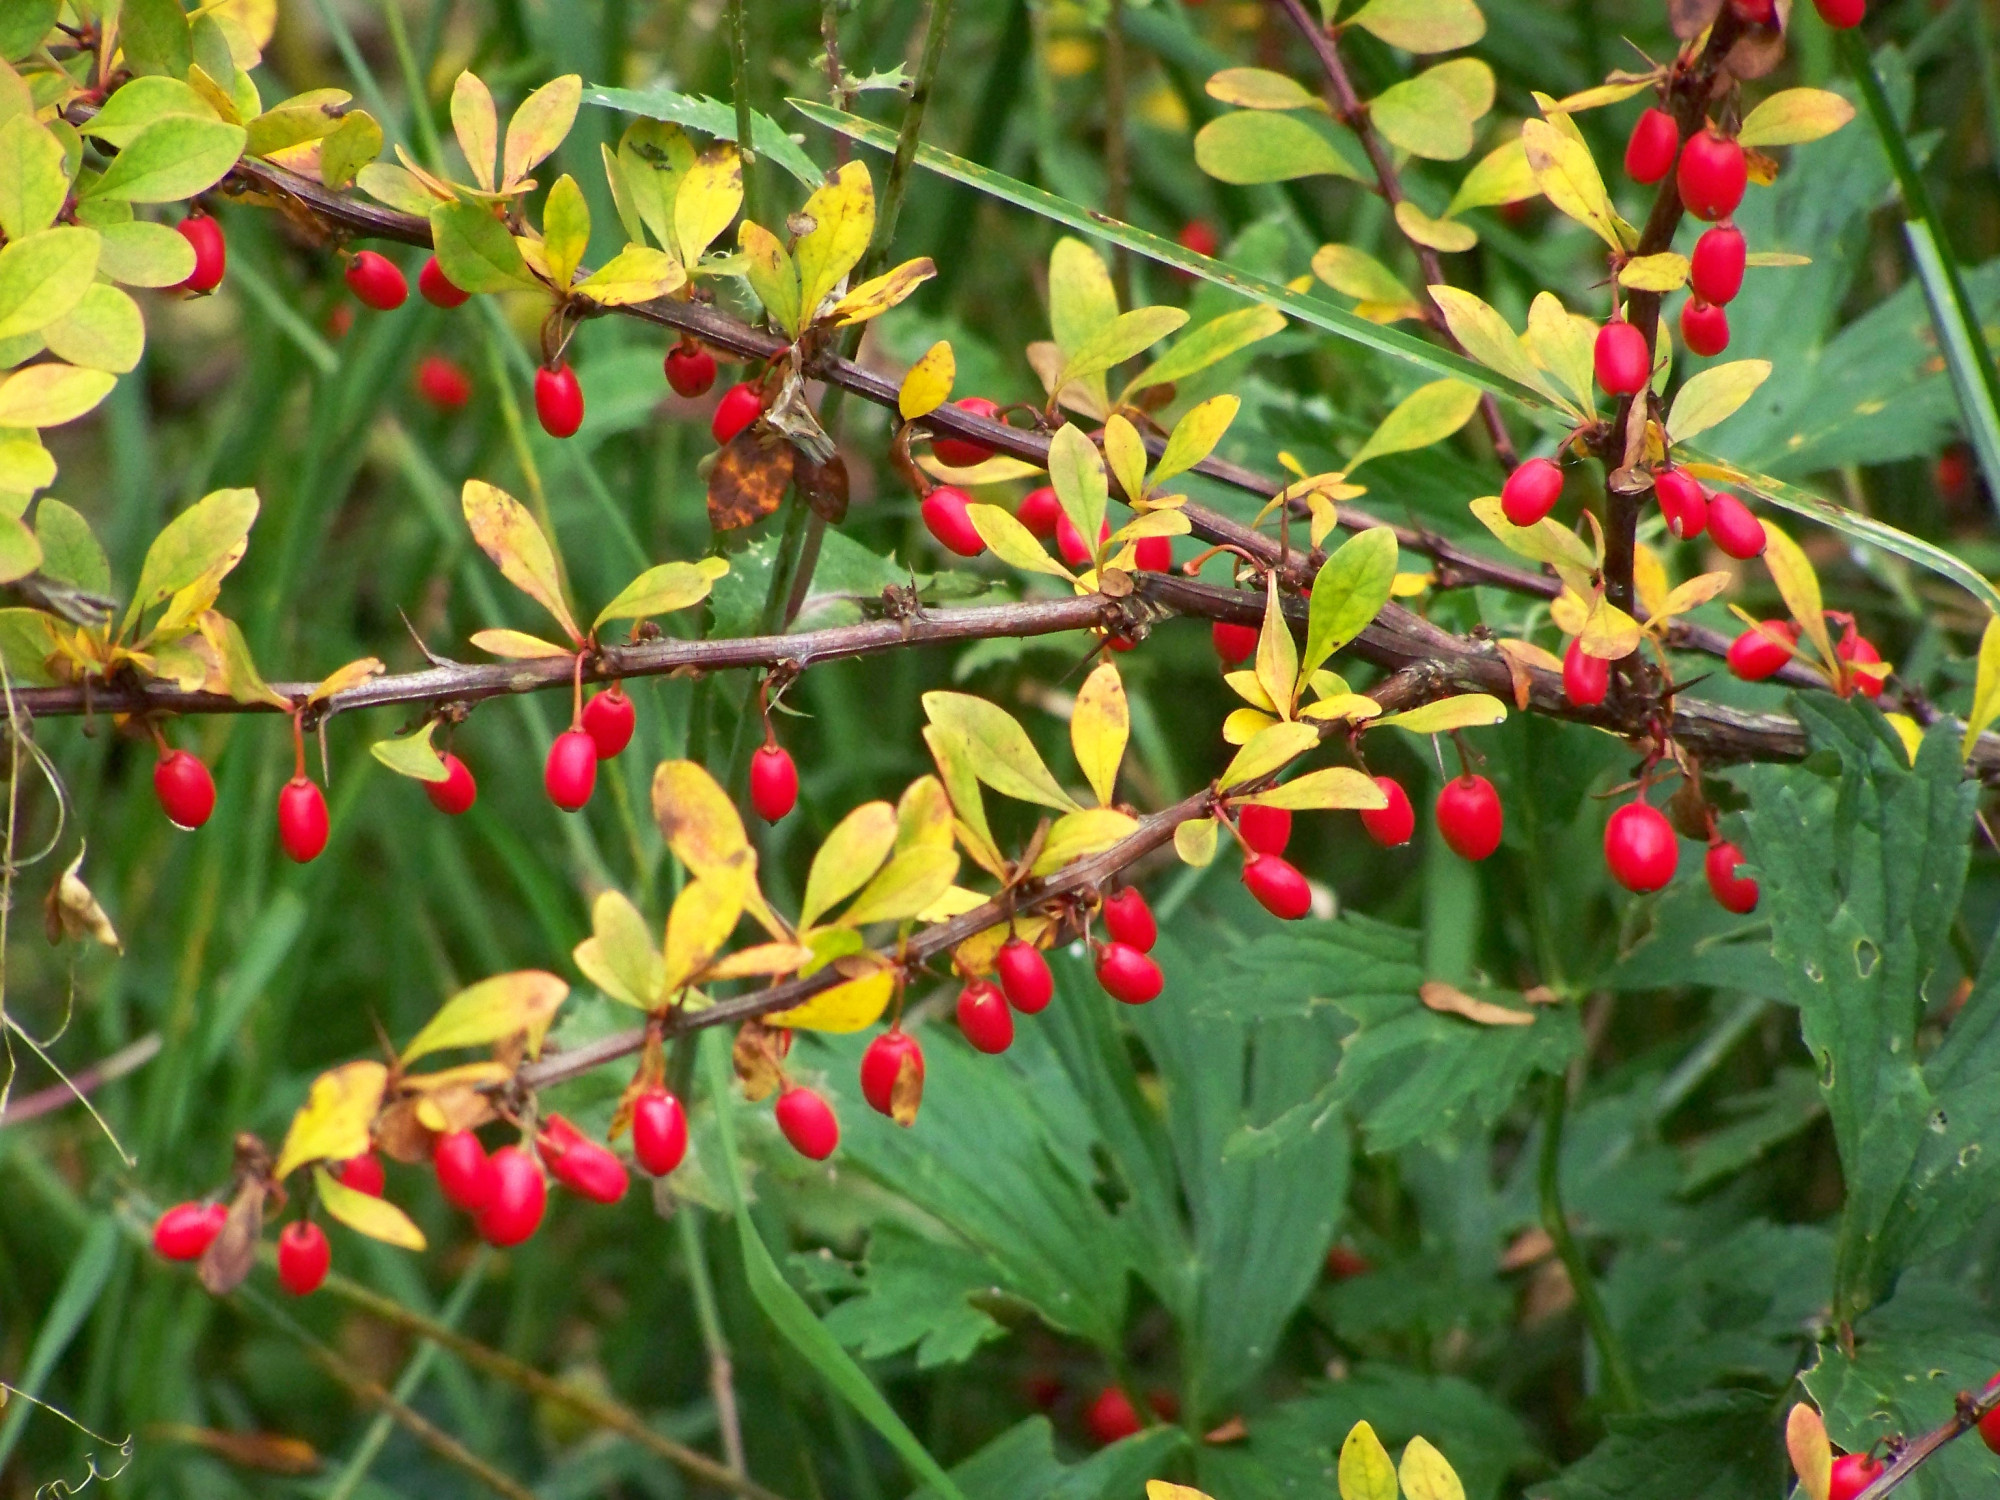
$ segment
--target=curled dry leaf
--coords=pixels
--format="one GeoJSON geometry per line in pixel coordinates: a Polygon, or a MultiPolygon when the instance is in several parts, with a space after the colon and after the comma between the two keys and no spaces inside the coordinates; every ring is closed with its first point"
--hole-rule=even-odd
{"type": "Polygon", "coordinates": [[[113,925],[90,889],[78,875],[88,845],[79,848],[76,856],[51,888],[45,911],[45,927],[51,944],[59,943],[65,936],[76,938],[88,936],[122,954],[123,944],[113,925]]]}
{"type": "Polygon", "coordinates": [[[793,476],[797,454],[789,443],[760,434],[754,426],[737,435],[720,452],[708,476],[707,503],[710,522],[717,531],[737,530],[752,524],[775,512],[793,476]]]}
{"type": "Polygon", "coordinates": [[[1534,1024],[1531,1013],[1475,998],[1449,984],[1439,981],[1426,981],[1420,986],[1419,997],[1425,1006],[1437,1012],[1457,1015],[1481,1025],[1494,1026],[1521,1026],[1534,1024]]]}

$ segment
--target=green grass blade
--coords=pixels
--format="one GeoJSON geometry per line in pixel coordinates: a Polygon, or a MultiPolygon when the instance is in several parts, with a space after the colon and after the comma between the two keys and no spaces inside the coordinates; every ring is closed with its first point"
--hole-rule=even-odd
{"type": "Polygon", "coordinates": [[[2000,415],[1981,369],[1982,356],[1991,361],[1978,324],[1968,323],[1953,295],[1951,274],[1944,250],[1926,222],[1913,219],[1903,225],[1968,435],[1977,455],[1990,493],[2000,496],[2000,415]]]}
{"type": "MultiPolygon", "coordinates": [[[[115,1264],[120,1241],[116,1221],[107,1215],[93,1222],[41,1324],[16,1388],[29,1396],[37,1396],[47,1378],[93,1309],[115,1264]]],[[[31,1414],[38,1409],[31,1401],[14,1402],[0,1426],[0,1468],[5,1466],[31,1414]]]]}

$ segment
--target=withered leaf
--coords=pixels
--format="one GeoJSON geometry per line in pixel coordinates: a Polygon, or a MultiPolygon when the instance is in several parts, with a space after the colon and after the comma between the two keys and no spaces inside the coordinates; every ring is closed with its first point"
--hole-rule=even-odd
{"type": "Polygon", "coordinates": [[[1435,1011],[1457,1015],[1481,1025],[1532,1025],[1534,1018],[1530,1013],[1475,998],[1449,984],[1439,981],[1427,981],[1420,986],[1419,997],[1425,1006],[1435,1011]]]}
{"type": "Polygon", "coordinates": [[[923,1090],[923,1073],[915,1053],[905,1052],[901,1059],[891,1092],[891,1117],[899,1126],[908,1127],[913,1125],[921,1102],[923,1090]]]}
{"type": "Polygon", "coordinates": [[[732,1055],[735,1071],[748,1101],[754,1103],[768,1097],[777,1090],[781,1082],[776,1042],[769,1029],[753,1019],[740,1029],[734,1041],[732,1055]]]}
{"type": "Polygon", "coordinates": [[[198,1274],[203,1285],[211,1294],[220,1296],[232,1291],[246,1279],[254,1263],[262,1226],[266,1189],[262,1180],[252,1179],[242,1183],[231,1206],[223,1229],[201,1258],[198,1274]]]}
{"type": "Polygon", "coordinates": [[[708,476],[708,511],[712,527],[720,533],[748,526],[775,512],[792,478],[797,454],[787,442],[760,434],[754,426],[737,435],[720,452],[708,476]]]}
{"type": "Polygon", "coordinates": [[[813,511],[830,525],[839,525],[844,519],[849,505],[849,476],[844,460],[837,453],[822,463],[800,456],[796,466],[796,479],[801,493],[813,511]]]}

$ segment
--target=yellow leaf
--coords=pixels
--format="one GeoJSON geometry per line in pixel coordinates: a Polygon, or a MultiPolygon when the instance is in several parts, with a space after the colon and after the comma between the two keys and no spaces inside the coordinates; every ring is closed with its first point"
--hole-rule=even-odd
{"type": "Polygon", "coordinates": [[[1129,710],[1120,674],[1113,663],[1106,659],[1097,666],[1079,689],[1070,722],[1071,741],[1078,763],[1102,806],[1110,806],[1114,799],[1116,779],[1129,736],[1129,710]]]}
{"type": "Polygon", "coordinates": [[[837,326],[849,326],[874,318],[898,305],[912,295],[919,286],[936,275],[935,263],[927,257],[919,257],[902,263],[888,271],[853,288],[835,304],[828,316],[837,326]]]}
{"type": "Polygon", "coordinates": [[[1277,707],[1253,671],[1239,669],[1224,673],[1224,682],[1242,698],[1254,707],[1272,715],[1276,715],[1277,707]]]}
{"type": "Polygon", "coordinates": [[[1808,1500],[1829,1500],[1832,1455],[1830,1442],[1820,1413],[1809,1404],[1801,1402],[1793,1405],[1788,1414],[1786,1433],[1787,1449],[1799,1481],[1799,1487],[1808,1500]]]}
{"type": "MultiPolygon", "coordinates": [[[[1384,309],[1403,308],[1402,316],[1421,316],[1424,310],[1398,276],[1379,260],[1356,248],[1341,243],[1321,246],[1311,261],[1312,272],[1322,281],[1336,290],[1361,302],[1384,309]]],[[[1385,313],[1380,321],[1395,321],[1385,313]]]]}
{"type": "Polygon", "coordinates": [[[1456,729],[1484,726],[1503,722],[1507,715],[1506,705],[1488,694],[1462,694],[1439,699],[1413,709],[1386,715],[1372,721],[1370,728],[1393,725],[1415,734],[1437,734],[1456,729]]]}
{"type": "Polygon", "coordinates": [[[1737,139],[1744,148],[1764,148],[1808,143],[1832,134],[1854,118],[1856,109],[1847,99],[1830,91],[1796,87],[1767,96],[1743,119],[1737,139]]]}
{"type": "Polygon", "coordinates": [[[1459,253],[1470,250],[1478,243],[1479,235],[1473,227],[1448,217],[1433,219],[1408,198],[1395,205],[1394,217],[1399,227],[1406,236],[1417,243],[1445,253],[1459,253]]]}
{"type": "Polygon", "coordinates": [[[1924,731],[1912,717],[1902,713],[1890,712],[1883,715],[1884,719],[1897,734],[1909,764],[1914,766],[1921,746],[1924,731]]]}
{"type": "Polygon", "coordinates": [[[1236,417],[1241,405],[1240,397],[1225,394],[1209,398],[1187,411],[1175,425],[1153,475],[1153,483],[1157,486],[1174,476],[1193,469],[1210,455],[1236,417]]]}
{"type": "Polygon", "coordinates": [[[1100,807],[1067,814],[1054,822],[1033,867],[1032,874],[1048,875],[1078,859],[1085,858],[1112,847],[1135,831],[1139,826],[1136,819],[1114,809],[1100,807]]]}
{"type": "Polygon", "coordinates": [[[1454,379],[1443,379],[1423,385],[1397,405],[1347,463],[1346,472],[1350,474],[1371,458],[1428,447],[1456,433],[1469,420],[1479,404],[1480,391],[1468,383],[1454,379]]]}
{"type": "Polygon", "coordinates": [[[46,361],[24,367],[0,380],[0,427],[41,428],[63,425],[91,412],[110,392],[117,380],[115,373],[46,361]]]}
{"type": "Polygon", "coordinates": [[[1271,715],[1254,708],[1243,708],[1232,711],[1226,718],[1222,727],[1222,737],[1226,743],[1239,746],[1245,745],[1261,731],[1279,722],[1271,715]]]}
{"type": "Polygon", "coordinates": [[[1420,986],[1419,998],[1426,1007],[1437,1012],[1456,1015],[1480,1025],[1489,1026],[1524,1026],[1533,1024],[1533,1013],[1478,999],[1449,984],[1439,981],[1427,981],[1420,986]]]}
{"type": "Polygon", "coordinates": [[[1472,293],[1442,283],[1430,288],[1431,296],[1438,305],[1454,337],[1472,358],[1510,379],[1542,394],[1552,395],[1542,375],[1530,359],[1510,325],[1498,311],[1472,293]]]}
{"type": "Polygon", "coordinates": [[[996,557],[1008,565],[1025,571],[1042,573],[1073,581],[1073,575],[1047,552],[1040,541],[1010,511],[998,506],[976,503],[967,507],[967,514],[976,531],[996,557]]]}
{"type": "Polygon", "coordinates": [[[273,1173],[280,1180],[300,1166],[319,1160],[343,1161],[364,1154],[369,1148],[370,1130],[381,1103],[387,1077],[387,1067],[375,1061],[355,1061],[332,1069],[315,1078],[306,1100],[291,1121],[273,1173]]]}
{"type": "Polygon", "coordinates": [[[1144,497],[1146,486],[1147,455],[1144,443],[1133,424],[1123,416],[1115,414],[1108,419],[1100,436],[1107,465],[1111,476],[1115,479],[1128,502],[1136,503],[1144,497]]]}
{"type": "Polygon", "coordinates": [[[1794,540],[1773,522],[1765,520],[1766,547],[1763,560],[1794,621],[1819,652],[1821,661],[1831,668],[1837,660],[1825,623],[1822,591],[1812,564],[1794,540]]]}
{"type": "Polygon", "coordinates": [[[1658,554],[1643,544],[1637,544],[1634,553],[1634,591],[1639,604],[1652,616],[1658,617],[1665,609],[1668,593],[1667,574],[1658,554]]]}
{"type": "Polygon", "coordinates": [[[1797,253],[1772,251],[1750,252],[1746,257],[1746,266],[1750,268],[1793,268],[1811,264],[1811,258],[1797,253]]]}
{"type": "Polygon", "coordinates": [[[1299,718],[1317,723],[1352,720],[1357,721],[1378,717],[1382,711],[1379,703],[1368,696],[1349,692],[1341,692],[1327,696],[1301,710],[1299,718]]]}
{"type": "Polygon", "coordinates": [[[745,948],[717,959],[704,971],[704,978],[710,982],[753,977],[777,977],[796,972],[813,958],[813,950],[796,944],[773,942],[745,948]]]}
{"type": "Polygon", "coordinates": [[[1310,771],[1290,781],[1243,799],[1246,803],[1295,810],[1376,810],[1387,806],[1386,796],[1372,778],[1357,769],[1346,767],[1333,767],[1310,771]]]}
{"type": "Polygon", "coordinates": [[[1436,53],[1473,45],[1485,35],[1486,21],[1474,0],[1370,0],[1343,23],[1360,26],[1391,46],[1415,53],[1436,53]]]}
{"type": "Polygon", "coordinates": [[[736,860],[716,866],[686,884],[677,896],[669,913],[662,953],[662,994],[672,994],[696,979],[728,941],[744,911],[754,868],[747,849],[736,860]]]}
{"type": "Polygon", "coordinates": [[[528,1055],[538,1055],[542,1038],[569,989],[567,983],[552,973],[530,970],[494,976],[462,990],[448,1000],[402,1052],[403,1064],[437,1050],[490,1045],[518,1036],[525,1036],[528,1055]]]}
{"type": "Polygon", "coordinates": [[[993,840],[985,814],[969,740],[962,731],[932,723],[924,728],[923,737],[931,751],[955,814],[955,831],[961,844],[980,866],[996,876],[1005,877],[1007,864],[993,840]]]}
{"type": "Polygon", "coordinates": [[[1687,258],[1673,252],[1662,252],[1656,254],[1637,257],[1627,262],[1618,274],[1620,284],[1633,290],[1664,293],[1675,291],[1686,284],[1690,274],[1690,264],[1687,258]]]}
{"type": "Polygon", "coordinates": [[[1319,731],[1309,724],[1285,722],[1273,724],[1257,733],[1238,753],[1218,781],[1218,787],[1224,791],[1273,773],[1319,743],[1319,731]]]}
{"type": "Polygon", "coordinates": [[[769,1025],[834,1033],[850,1033],[866,1029],[880,1018],[894,992],[894,974],[887,968],[881,968],[833,987],[812,997],[797,1007],[765,1016],[765,1023],[769,1025]]]}
{"type": "Polygon", "coordinates": [[[1386,1450],[1370,1425],[1364,1420],[1354,1425],[1343,1444],[1338,1463],[1338,1484],[1341,1500],[1397,1500],[1398,1490],[1395,1468],[1386,1450]]]}
{"type": "Polygon", "coordinates": [[[742,165],[736,146],[720,142],[703,153],[682,173],[672,201],[674,247],[684,267],[692,268],[739,212],[743,200],[742,165]]]}
{"type": "Polygon", "coordinates": [[[1660,612],[1664,616],[1683,614],[1704,604],[1718,596],[1734,582],[1734,575],[1726,570],[1696,576],[1674,587],[1668,595],[1660,612]]]}
{"type": "Polygon", "coordinates": [[[1114,553],[1125,543],[1153,537],[1187,535],[1191,530],[1191,523],[1180,509],[1163,509],[1142,513],[1113,533],[1107,545],[1114,553]]]}
{"type": "Polygon", "coordinates": [[[844,925],[858,927],[877,922],[909,920],[929,908],[951,888],[961,863],[954,848],[927,844],[896,853],[867,885],[840,919],[844,925]]]}
{"type": "Polygon", "coordinates": [[[1596,399],[1593,358],[1595,326],[1589,319],[1568,312],[1551,292],[1541,292],[1531,305],[1525,342],[1537,365],[1562,384],[1585,415],[1594,415],[1596,399]]]}
{"type": "Polygon", "coordinates": [[[548,277],[558,290],[569,289],[588,249],[591,229],[590,214],[581,189],[570,174],[563,174],[548,192],[543,212],[543,234],[542,249],[548,277]]]}
{"type": "Polygon", "coordinates": [[[800,928],[813,927],[821,916],[864,885],[889,858],[896,845],[899,825],[896,810],[885,801],[874,801],[857,806],[831,831],[812,859],[800,912],[800,928]]]}
{"type": "Polygon", "coordinates": [[[1495,149],[1477,163],[1461,183],[1447,207],[1446,216],[1449,220],[1468,209],[1503,205],[1539,197],[1540,188],[1518,135],[1495,149]]]}
{"type": "MultiPolygon", "coordinates": [[[[1101,255],[1087,243],[1068,235],[1058,240],[1050,255],[1048,291],[1051,331],[1060,355],[1058,364],[1074,355],[1085,343],[1118,316],[1118,302],[1109,271],[1101,255]]],[[[1102,377],[1087,380],[1101,405],[1106,399],[1102,377]]]]}
{"type": "Polygon", "coordinates": [[[1544,517],[1529,528],[1516,527],[1506,519],[1498,496],[1486,496],[1470,502],[1470,510],[1509,550],[1538,562],[1590,571],[1596,567],[1596,559],[1590,548],[1576,534],[1550,518],[1544,517]]]}
{"type": "Polygon", "coordinates": [[[1255,678],[1271,707],[1282,716],[1288,714],[1296,699],[1299,688],[1299,661],[1297,645],[1281,608],[1275,569],[1267,575],[1267,600],[1255,658],[1255,678]]]}
{"type": "Polygon", "coordinates": [[[1218,842],[1219,826],[1214,818],[1200,818],[1183,821],[1175,829],[1174,842],[1176,854],[1184,863],[1196,868],[1204,868],[1214,860],[1218,842]]]}
{"type": "Polygon", "coordinates": [[[497,113],[490,91],[482,81],[469,71],[462,71],[455,82],[450,103],[450,112],[458,143],[477,184],[482,190],[491,191],[495,188],[494,174],[499,136],[497,113]]]}
{"type": "Polygon", "coordinates": [[[898,801],[896,847],[897,852],[920,847],[951,847],[953,843],[952,812],[949,798],[941,782],[936,777],[925,775],[911,782],[898,801]]]}
{"type": "Polygon", "coordinates": [[[685,284],[686,275],[680,263],[668,252],[635,243],[626,247],[574,288],[575,292],[602,306],[610,307],[635,305],[669,295],[685,284]]]}
{"type": "Polygon", "coordinates": [[[1073,423],[1066,423],[1051,437],[1048,460],[1048,474],[1061,506],[1080,536],[1095,546],[1108,504],[1108,484],[1104,459],[1094,443],[1073,423]]]}
{"type": "Polygon", "coordinates": [[[1181,328],[1188,320],[1188,314],[1181,309],[1162,306],[1148,306],[1121,314],[1089,339],[1065,363],[1058,378],[1058,389],[1077,381],[1099,377],[1114,367],[1145,352],[1161,339],[1181,328]]]}
{"type": "Polygon", "coordinates": [[[1687,380],[1678,392],[1667,420],[1667,429],[1675,443],[1682,442],[1720,423],[1741,408],[1770,375],[1773,366],[1769,360],[1740,360],[1702,370],[1687,380]]]}
{"type": "Polygon", "coordinates": [[[1067,812],[1079,810],[1076,802],[1057,784],[1021,724],[996,705],[971,695],[936,691],[924,694],[922,701],[929,721],[963,736],[972,751],[973,767],[978,779],[1001,795],[1067,812]]]}
{"type": "Polygon", "coordinates": [[[1579,649],[1585,654],[1605,660],[1620,660],[1638,649],[1642,633],[1636,619],[1600,595],[1594,604],[1578,638],[1579,649]]]}
{"type": "Polygon", "coordinates": [[[1614,250],[1624,249],[1615,224],[1615,212],[1588,147],[1548,121],[1530,119],[1522,125],[1522,140],[1529,164],[1543,193],[1558,210],[1588,228],[1614,250]]]}
{"type": "Polygon", "coordinates": [[[309,696],[308,703],[323,702],[386,671],[382,661],[372,656],[351,662],[337,669],[318,684],[309,696]]]}
{"type": "Polygon", "coordinates": [[[567,73],[550,81],[531,93],[511,118],[505,140],[502,190],[515,191],[531,170],[555,151],[570,131],[581,100],[581,76],[567,73]]]}
{"type": "Polygon", "coordinates": [[[1978,654],[1975,687],[1962,746],[1962,759],[1969,759],[1981,733],[2000,716],[2000,615],[1990,616],[1983,630],[1978,654]]]}
{"type": "Polygon", "coordinates": [[[705,557],[694,562],[679,561],[653,566],[624,588],[598,615],[592,626],[593,633],[607,621],[621,619],[644,619],[689,608],[707,597],[715,581],[729,572],[726,558],[705,557]]]}
{"type": "Polygon", "coordinates": [[[475,541],[511,583],[547,608],[573,641],[581,642],[582,637],[563,597],[552,546],[526,508],[507,493],[481,480],[466,480],[462,493],[462,508],[475,541]]]}
{"type": "Polygon", "coordinates": [[[469,639],[473,645],[494,655],[509,659],[535,659],[568,658],[575,656],[574,651],[512,629],[496,628],[477,631],[469,639]]]}
{"type": "Polygon", "coordinates": [[[741,817],[731,800],[706,769],[692,761],[667,761],[657,767],[652,788],[652,806],[656,820],[672,852],[696,877],[728,864],[749,847],[741,817]]]}
{"type": "Polygon", "coordinates": [[[810,196],[800,213],[815,226],[796,241],[793,249],[801,288],[801,321],[812,321],[824,300],[843,281],[865,253],[875,225],[875,194],[867,170],[859,161],[850,161],[810,196]]]}
{"type": "Polygon", "coordinates": [[[616,890],[607,890],[598,896],[592,907],[593,936],[578,944],[573,954],[579,970],[610,998],[650,1011],[666,997],[662,960],[652,942],[646,921],[629,899],[616,890]]]}
{"type": "Polygon", "coordinates": [[[900,388],[898,400],[899,411],[906,421],[918,418],[938,408],[948,399],[955,377],[955,357],[949,341],[938,341],[908,371],[900,388]]]}
{"type": "Polygon", "coordinates": [[[1439,1450],[1421,1436],[1416,1436],[1406,1445],[1400,1467],[1402,1489],[1409,1500],[1465,1500],[1465,1492],[1460,1479],[1439,1450]]]}
{"type": "Polygon", "coordinates": [[[1283,74],[1255,67],[1234,67],[1218,71],[1208,79],[1205,87],[1208,94],[1221,102],[1251,109],[1286,110],[1305,108],[1326,109],[1324,103],[1291,78],[1283,74]]]}
{"type": "Polygon", "coordinates": [[[384,1199],[344,1185],[324,1169],[316,1167],[313,1174],[317,1199],[330,1217],[367,1237],[407,1250],[419,1252],[426,1248],[427,1242],[422,1232],[401,1209],[384,1199]]]}
{"type": "Polygon", "coordinates": [[[795,338],[803,326],[803,315],[799,271],[791,255],[771,233],[753,221],[745,220],[738,227],[739,247],[748,258],[745,274],[772,322],[795,338]]]}

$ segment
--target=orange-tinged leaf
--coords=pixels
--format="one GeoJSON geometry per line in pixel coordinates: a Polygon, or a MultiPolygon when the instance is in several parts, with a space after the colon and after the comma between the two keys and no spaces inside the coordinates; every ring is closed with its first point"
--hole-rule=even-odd
{"type": "Polygon", "coordinates": [[[772,942],[745,948],[726,955],[711,963],[703,973],[704,981],[718,981],[752,977],[776,977],[794,973],[814,957],[811,949],[794,943],[772,942]]]}
{"type": "Polygon", "coordinates": [[[312,1084],[306,1101],[293,1117],[273,1172],[279,1180],[300,1166],[318,1160],[346,1160],[368,1151],[370,1128],[380,1107],[387,1078],[387,1068],[379,1062],[362,1060],[348,1063],[321,1074],[312,1084]]]}
{"type": "Polygon", "coordinates": [[[476,631],[469,639],[474,646],[491,654],[508,659],[534,659],[571,658],[576,653],[572,650],[510,628],[493,628],[476,631]]]}
{"type": "Polygon", "coordinates": [[[555,151],[570,131],[581,100],[581,76],[567,73],[550,81],[531,93],[511,118],[506,132],[502,189],[514,190],[533,168],[555,151]]]}
{"type": "Polygon", "coordinates": [[[874,801],[857,806],[831,831],[812,861],[800,910],[800,928],[811,928],[824,914],[866,884],[882,866],[896,847],[898,828],[897,812],[887,801],[874,801]]]}
{"type": "Polygon", "coordinates": [[[469,71],[462,71],[455,82],[450,103],[450,110],[455,136],[480,189],[491,191],[495,186],[494,172],[499,140],[497,113],[490,91],[482,81],[469,71]]]}
{"type": "Polygon", "coordinates": [[[835,986],[812,997],[797,1007],[764,1017],[766,1025],[834,1033],[853,1033],[873,1025],[884,1012],[895,989],[893,970],[883,967],[835,986]]]}
{"type": "Polygon", "coordinates": [[[315,1192],[321,1205],[332,1218],[367,1237],[404,1249],[421,1252],[428,1243],[421,1231],[402,1210],[386,1200],[346,1186],[335,1179],[324,1168],[314,1168],[315,1192]]]}
{"type": "Polygon", "coordinates": [[[1371,777],[1352,767],[1329,767],[1308,772],[1285,783],[1242,799],[1245,803],[1295,810],[1378,810],[1387,806],[1387,797],[1371,777]]]}
{"type": "Polygon", "coordinates": [[[453,995],[402,1051],[403,1064],[438,1050],[491,1045],[524,1035],[529,1056],[536,1055],[556,1011],[570,991],[567,983],[555,974],[530,969],[499,975],[479,982],[453,995]]]}
{"type": "Polygon", "coordinates": [[[1832,1455],[1830,1441],[1820,1413],[1811,1405],[1800,1402],[1793,1405],[1788,1415],[1786,1430],[1787,1449],[1799,1481],[1799,1487],[1808,1500],[1827,1500],[1830,1490],[1832,1455]]]}
{"type": "Polygon", "coordinates": [[[360,685],[385,671],[384,663],[376,657],[367,657],[349,663],[335,670],[316,686],[308,699],[308,703],[319,703],[332,698],[341,692],[360,685]]]}
{"type": "Polygon", "coordinates": [[[751,525],[776,511],[799,463],[798,450],[791,444],[752,426],[737,434],[719,453],[708,474],[707,504],[710,523],[716,531],[734,530],[751,525]]]}
{"type": "Polygon", "coordinates": [[[510,582],[544,606],[574,642],[583,640],[564,598],[552,545],[525,507],[504,491],[481,480],[467,480],[462,490],[462,508],[474,539],[510,582]]]}
{"type": "Polygon", "coordinates": [[[938,408],[948,399],[955,377],[955,355],[948,341],[938,341],[910,368],[901,385],[898,401],[899,410],[905,421],[918,418],[938,408]]]}
{"type": "Polygon", "coordinates": [[[662,762],[656,770],[652,791],[653,813],[672,852],[696,876],[728,864],[749,847],[740,813],[714,778],[701,764],[686,760],[662,762]]]}
{"type": "Polygon", "coordinates": [[[1095,668],[1078,692],[1070,724],[1071,741],[1079,765],[1102,806],[1109,806],[1114,800],[1117,773],[1126,747],[1130,727],[1129,708],[1118,669],[1108,659],[1095,668]]]}
{"type": "Polygon", "coordinates": [[[1683,614],[1714,599],[1734,582],[1734,575],[1726,570],[1701,575],[1683,582],[1672,589],[1664,602],[1662,613],[1668,616],[1683,614]]]}
{"type": "Polygon", "coordinates": [[[1355,1424],[1343,1443],[1338,1463],[1337,1477],[1341,1500],[1397,1500],[1398,1488],[1395,1469],[1385,1448],[1369,1423],[1361,1420],[1355,1424]]]}

